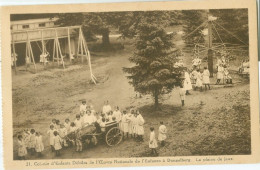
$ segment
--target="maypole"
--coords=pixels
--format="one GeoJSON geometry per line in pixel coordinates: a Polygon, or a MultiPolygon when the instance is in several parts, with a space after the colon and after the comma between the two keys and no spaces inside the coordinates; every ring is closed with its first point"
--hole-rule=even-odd
{"type": "Polygon", "coordinates": [[[210,20],[209,11],[208,9],[208,68],[210,73],[210,77],[213,77],[213,57],[212,42],[212,21],[210,20]]]}

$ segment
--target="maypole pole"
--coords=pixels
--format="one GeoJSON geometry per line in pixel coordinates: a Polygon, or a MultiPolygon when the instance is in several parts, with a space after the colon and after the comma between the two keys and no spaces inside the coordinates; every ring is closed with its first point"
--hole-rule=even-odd
{"type": "Polygon", "coordinates": [[[210,77],[213,77],[213,57],[212,42],[212,21],[210,20],[209,9],[208,11],[208,68],[210,73],[210,77]]]}

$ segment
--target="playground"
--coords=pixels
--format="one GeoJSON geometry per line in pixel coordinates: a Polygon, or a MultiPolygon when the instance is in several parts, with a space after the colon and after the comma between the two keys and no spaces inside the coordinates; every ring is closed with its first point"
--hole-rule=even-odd
{"type": "MultiPolygon", "coordinates": [[[[101,109],[105,100],[109,100],[112,106],[118,105],[122,110],[131,106],[139,108],[146,122],[144,126],[145,130],[144,142],[149,140],[149,126],[159,127],[159,121],[164,121],[169,130],[169,135],[165,149],[161,148],[159,152],[160,156],[175,156],[237,154],[250,154],[250,124],[249,85],[248,80],[243,78],[235,73],[233,78],[235,86],[227,89],[222,85],[213,87],[212,90],[203,92],[195,91],[191,91],[192,95],[186,96],[186,105],[182,109],[177,90],[173,90],[171,94],[164,96],[161,111],[152,111],[150,106],[153,101],[152,97],[148,95],[139,98],[123,73],[122,67],[132,66],[128,59],[133,48],[131,45],[126,45],[124,50],[106,53],[102,52],[96,54],[92,61],[93,72],[98,80],[96,86],[92,81],[89,75],[88,65],[82,64],[71,65],[64,68],[55,68],[42,71],[36,74],[28,72],[21,71],[18,76],[13,73],[13,116],[14,140],[18,132],[26,128],[34,128],[43,134],[43,138],[45,149],[41,158],[33,156],[27,159],[55,159],[48,146],[48,139],[46,135],[51,119],[55,118],[62,121],[66,118],[75,119],[75,115],[78,111],[81,99],[85,99],[91,102],[97,110],[101,109]]],[[[88,148],[81,153],[77,153],[73,148],[64,149],[60,158],[76,158],[121,157],[149,156],[149,150],[146,142],[140,144],[130,139],[114,147],[110,147],[103,145],[99,145],[93,148],[88,148]]],[[[184,58],[184,62],[190,63],[188,58],[184,58]]],[[[14,154],[17,150],[14,146],[14,154]]],[[[216,81],[213,77],[212,82],[216,81]]]]}
{"type": "MultiPolygon", "coordinates": [[[[201,38],[190,46],[185,46],[185,39],[193,33],[182,35],[182,26],[167,28],[167,34],[176,33],[175,37],[171,40],[175,45],[180,64],[192,70],[194,66],[192,59],[197,57],[201,58],[200,68],[208,67],[210,72],[210,90],[203,89],[200,91],[190,90],[191,95],[186,95],[185,106],[182,106],[179,94],[179,87],[175,87],[169,94],[160,96],[160,102],[159,109],[154,109],[153,105],[154,99],[150,94],[144,94],[140,95],[129,82],[122,68],[135,66],[129,60],[135,49],[134,43],[135,39],[120,39],[119,35],[110,35],[110,41],[111,45],[120,44],[120,48],[108,51],[94,51],[94,47],[102,43],[100,38],[95,42],[87,42],[83,35],[81,26],[57,28],[48,28],[50,38],[41,30],[37,30],[34,37],[30,37],[28,32],[23,32],[24,36],[13,38],[12,49],[12,60],[16,61],[12,67],[13,132],[14,142],[14,159],[17,159],[17,136],[25,129],[34,129],[42,134],[43,143],[45,147],[41,157],[29,154],[26,158],[31,160],[40,159],[100,158],[121,157],[125,158],[134,157],[151,157],[148,145],[149,139],[149,128],[154,126],[156,135],[161,121],[163,121],[168,130],[165,147],[158,147],[158,156],[230,155],[238,155],[251,154],[250,119],[250,81],[249,72],[244,73],[245,60],[249,60],[248,51],[248,45],[241,40],[242,45],[236,44],[224,43],[218,32],[216,22],[209,20],[198,27],[206,26],[206,42],[200,42],[201,38]],[[78,114],[82,99],[93,106],[97,112],[101,111],[105,101],[109,101],[112,107],[119,106],[120,112],[134,108],[139,110],[145,120],[144,127],[144,142],[137,142],[131,138],[124,140],[119,144],[112,147],[105,145],[103,140],[94,147],[90,146],[84,148],[82,152],[76,152],[74,147],[63,148],[59,157],[55,156],[51,151],[47,132],[52,119],[58,119],[62,124],[67,117],[73,122],[78,114]],[[227,85],[224,78],[217,84],[217,68],[223,65],[217,65],[223,55],[225,59],[225,67],[228,67],[229,74],[232,78],[232,84],[227,85]],[[220,42],[213,41],[213,31],[220,42]],[[15,43],[23,43],[25,48],[22,52],[23,47],[15,43]],[[26,56],[21,57],[21,53],[26,56]]],[[[226,32],[236,39],[240,39],[227,30],[226,32]]],[[[249,71],[249,64],[245,66],[249,71]]]]}

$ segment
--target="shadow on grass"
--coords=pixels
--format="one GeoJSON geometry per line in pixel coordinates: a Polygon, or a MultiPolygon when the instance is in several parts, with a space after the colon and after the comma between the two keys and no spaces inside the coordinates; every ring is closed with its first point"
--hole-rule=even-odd
{"type": "Polygon", "coordinates": [[[152,105],[146,105],[139,108],[140,112],[145,116],[147,115],[156,117],[158,116],[175,115],[180,111],[183,109],[179,106],[175,106],[166,104],[161,104],[163,105],[159,105],[158,108],[156,108],[152,105]]]}

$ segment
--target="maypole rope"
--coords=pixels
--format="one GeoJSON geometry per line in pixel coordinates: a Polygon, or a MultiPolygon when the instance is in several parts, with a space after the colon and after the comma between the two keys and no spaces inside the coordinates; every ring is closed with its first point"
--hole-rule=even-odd
{"type": "Polygon", "coordinates": [[[224,44],[224,43],[219,34],[214,24],[215,23],[212,23],[213,27],[215,30],[219,38],[223,44],[224,44]]]}
{"type": "Polygon", "coordinates": [[[232,33],[224,28],[224,27],[213,21],[215,24],[216,24],[228,33],[238,40],[244,44],[248,46],[248,44],[243,41],[236,36],[232,33]]]}
{"type": "Polygon", "coordinates": [[[190,33],[183,38],[185,39],[196,31],[206,23],[208,21],[206,21],[204,22],[194,30],[190,33]]]}

